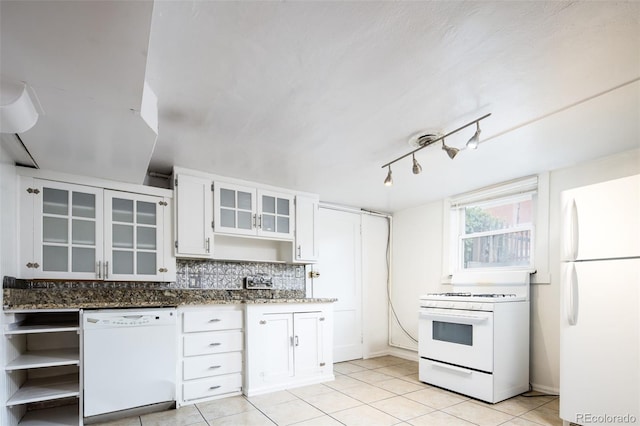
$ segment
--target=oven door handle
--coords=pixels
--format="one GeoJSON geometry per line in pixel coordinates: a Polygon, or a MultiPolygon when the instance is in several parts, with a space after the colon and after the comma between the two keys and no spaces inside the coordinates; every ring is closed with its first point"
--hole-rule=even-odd
{"type": "Polygon", "coordinates": [[[419,317],[422,319],[428,319],[444,321],[451,321],[467,323],[472,324],[479,324],[488,321],[490,317],[486,316],[463,315],[457,314],[439,314],[435,313],[421,312],[419,317]]]}
{"type": "Polygon", "coordinates": [[[462,368],[454,366],[433,361],[430,360],[434,367],[453,371],[459,373],[467,374],[471,374],[472,372],[473,371],[462,368]]]}

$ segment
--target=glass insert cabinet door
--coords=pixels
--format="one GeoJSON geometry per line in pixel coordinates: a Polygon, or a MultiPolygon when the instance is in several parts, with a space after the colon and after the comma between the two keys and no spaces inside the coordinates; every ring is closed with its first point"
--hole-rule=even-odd
{"type": "Polygon", "coordinates": [[[257,222],[256,211],[256,194],[255,189],[236,185],[216,182],[214,188],[214,203],[215,207],[214,212],[214,224],[216,232],[222,232],[236,234],[255,235],[257,222]]]}
{"type": "Polygon", "coordinates": [[[293,235],[293,197],[285,194],[280,194],[258,190],[258,197],[259,204],[258,209],[259,213],[258,220],[258,235],[285,238],[293,235]]]}
{"type": "Polygon", "coordinates": [[[162,274],[163,221],[162,201],[161,197],[148,196],[110,191],[105,191],[105,249],[106,275],[104,279],[115,279],[148,277],[153,280],[162,274]]]}
{"type": "Polygon", "coordinates": [[[103,189],[61,183],[36,180],[35,188],[39,191],[34,203],[34,257],[33,268],[35,277],[90,279],[101,278],[101,260],[103,256],[103,235],[102,230],[103,208],[103,189]]]}

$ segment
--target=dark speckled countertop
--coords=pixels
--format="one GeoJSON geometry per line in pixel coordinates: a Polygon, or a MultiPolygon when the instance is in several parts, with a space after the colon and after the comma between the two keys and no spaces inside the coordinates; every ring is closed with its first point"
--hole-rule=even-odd
{"type": "Polygon", "coordinates": [[[150,307],[219,304],[250,304],[273,303],[331,303],[338,300],[334,298],[307,298],[299,291],[277,290],[217,290],[195,289],[159,288],[3,288],[4,310],[84,308],[86,309],[109,308],[150,307]]]}

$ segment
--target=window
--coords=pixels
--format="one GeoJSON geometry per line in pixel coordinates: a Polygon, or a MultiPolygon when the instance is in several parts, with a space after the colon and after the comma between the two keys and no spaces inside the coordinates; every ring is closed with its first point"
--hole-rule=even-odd
{"type": "Polygon", "coordinates": [[[533,177],[492,187],[455,197],[451,201],[451,256],[451,271],[486,269],[533,269],[534,265],[533,261],[535,210],[537,178],[533,177]]]}

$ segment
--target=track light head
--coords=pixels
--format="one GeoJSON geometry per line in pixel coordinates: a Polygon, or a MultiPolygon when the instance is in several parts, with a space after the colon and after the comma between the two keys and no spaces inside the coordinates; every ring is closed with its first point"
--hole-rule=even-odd
{"type": "Polygon", "coordinates": [[[384,181],[384,185],[387,186],[392,186],[393,184],[392,173],[390,165],[389,168],[387,176],[384,181]]]}
{"type": "Polygon", "coordinates": [[[474,134],[469,140],[466,144],[467,149],[469,149],[473,150],[477,149],[480,139],[479,140],[480,136],[481,130],[479,126],[479,122],[476,122],[477,128],[476,132],[474,134]]]}
{"type": "Polygon", "coordinates": [[[415,157],[415,154],[413,154],[413,163],[412,170],[413,174],[417,174],[416,175],[422,172],[422,168],[420,164],[417,161],[415,157]]]}
{"type": "Polygon", "coordinates": [[[442,139],[442,150],[445,150],[450,159],[454,159],[454,158],[458,153],[459,151],[460,150],[454,147],[450,147],[445,144],[444,139],[442,139]]]}

